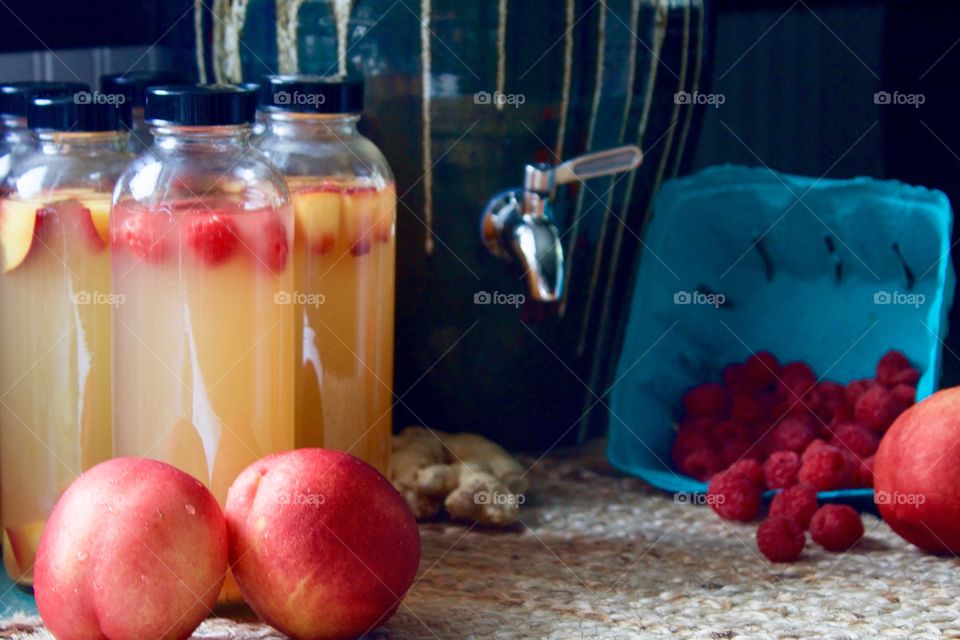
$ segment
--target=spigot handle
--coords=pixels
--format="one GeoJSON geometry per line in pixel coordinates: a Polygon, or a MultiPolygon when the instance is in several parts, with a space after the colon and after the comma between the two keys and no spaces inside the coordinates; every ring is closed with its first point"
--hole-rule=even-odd
{"type": "Polygon", "coordinates": [[[524,184],[525,190],[552,195],[556,186],[573,182],[632,170],[642,163],[643,157],[641,149],[635,145],[626,145],[619,147],[582,155],[566,161],[554,167],[549,167],[542,165],[527,165],[524,184]]]}

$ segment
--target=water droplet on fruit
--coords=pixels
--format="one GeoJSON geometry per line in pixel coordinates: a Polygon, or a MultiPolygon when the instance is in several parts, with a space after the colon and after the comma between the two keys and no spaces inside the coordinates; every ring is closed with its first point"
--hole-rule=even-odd
{"type": "Polygon", "coordinates": [[[161,520],[164,518],[164,515],[162,511],[158,508],[157,507],[156,512],[157,518],[161,520]]]}
{"type": "Polygon", "coordinates": [[[196,511],[195,507],[190,504],[185,505],[185,507],[188,514],[193,515],[195,515],[196,511]]]}
{"type": "Polygon", "coordinates": [[[140,574],[139,577],[141,583],[146,583],[146,578],[144,574],[140,574]]]}
{"type": "Polygon", "coordinates": [[[84,551],[78,551],[76,555],[78,561],[83,561],[87,559],[88,555],[88,553],[84,551]]]}

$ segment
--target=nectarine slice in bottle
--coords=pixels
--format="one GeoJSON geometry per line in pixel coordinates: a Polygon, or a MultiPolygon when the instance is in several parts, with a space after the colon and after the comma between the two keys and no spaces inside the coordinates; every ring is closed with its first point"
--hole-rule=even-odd
{"type": "Polygon", "coordinates": [[[5,199],[0,206],[0,249],[2,249],[2,267],[5,274],[21,265],[29,253],[33,242],[37,213],[36,204],[17,200],[5,199]]]}
{"type": "Polygon", "coordinates": [[[110,200],[106,199],[100,199],[94,200],[82,200],[83,206],[87,208],[90,212],[93,224],[101,239],[105,245],[109,243],[109,218],[111,206],[110,200]]]}
{"type": "Polygon", "coordinates": [[[330,251],[334,248],[340,230],[341,200],[339,189],[331,184],[314,189],[295,192],[292,197],[298,236],[303,237],[311,251],[322,254],[330,251]]]}
{"type": "Polygon", "coordinates": [[[371,187],[356,187],[344,190],[342,202],[343,212],[342,216],[345,235],[352,255],[357,256],[364,255],[371,250],[378,219],[379,210],[377,192],[371,187]]]}

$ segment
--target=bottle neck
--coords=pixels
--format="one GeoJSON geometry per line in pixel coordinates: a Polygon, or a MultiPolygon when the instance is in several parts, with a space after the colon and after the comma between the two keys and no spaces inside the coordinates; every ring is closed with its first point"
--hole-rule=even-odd
{"type": "Polygon", "coordinates": [[[41,151],[48,154],[77,153],[99,153],[107,151],[124,151],[126,147],[126,133],[121,131],[99,131],[95,132],[59,131],[38,131],[36,134],[37,142],[41,151]]]}
{"type": "Polygon", "coordinates": [[[299,138],[324,138],[341,139],[358,135],[357,124],[360,119],[360,114],[314,114],[266,111],[264,117],[268,133],[282,137],[299,138]]]}
{"type": "Polygon", "coordinates": [[[154,138],[155,148],[163,152],[181,151],[185,152],[205,150],[227,151],[233,148],[242,149],[248,145],[252,129],[251,125],[207,126],[182,126],[163,125],[150,127],[154,138]]]}

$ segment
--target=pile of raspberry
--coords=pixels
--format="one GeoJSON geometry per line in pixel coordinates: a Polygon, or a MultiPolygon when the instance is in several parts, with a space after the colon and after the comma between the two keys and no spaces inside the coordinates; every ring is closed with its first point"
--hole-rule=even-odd
{"type": "Polygon", "coordinates": [[[829,550],[842,551],[851,547],[863,534],[862,522],[856,510],[843,505],[826,505],[818,509],[817,492],[839,489],[873,487],[873,458],[882,436],[897,417],[914,403],[919,373],[902,353],[891,350],[878,361],[875,378],[858,380],[845,385],[818,380],[809,366],[801,361],[783,365],[769,352],[758,352],[743,363],[730,364],[723,370],[723,383],[706,383],[690,389],[683,398],[685,413],[670,454],[680,472],[709,483],[708,503],[722,518],[746,522],[754,520],[760,512],[762,494],[766,489],[780,490],[771,503],[769,518],[761,524],[756,535],[760,549],[772,561],[784,562],[796,559],[802,550],[808,528],[814,541],[829,550]]]}

